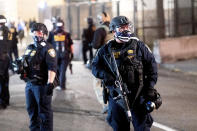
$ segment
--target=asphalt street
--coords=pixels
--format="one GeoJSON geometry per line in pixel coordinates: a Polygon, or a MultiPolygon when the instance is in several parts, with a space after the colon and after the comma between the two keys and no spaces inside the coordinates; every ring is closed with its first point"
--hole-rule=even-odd
{"type": "MultiPolygon", "coordinates": [[[[193,131],[197,129],[197,92],[197,78],[197,68],[193,65],[197,65],[196,59],[191,60],[173,63],[168,63],[168,65],[161,65],[159,69],[159,75],[158,82],[155,88],[157,88],[161,95],[163,100],[163,103],[160,109],[153,112],[152,114],[154,118],[155,122],[152,127],[151,131],[160,131],[164,130],[169,131],[193,131]]],[[[106,114],[101,114],[102,106],[97,99],[95,90],[93,89],[94,83],[93,85],[94,78],[90,70],[85,67],[81,61],[73,61],[73,73],[72,75],[68,69],[67,74],[67,91],[60,91],[54,90],[53,100],[52,104],[54,113],[54,131],[113,131],[105,121],[106,114]]],[[[19,75],[10,75],[10,95],[11,97],[10,102],[10,106],[4,110],[0,110],[0,131],[28,131],[29,120],[25,105],[25,83],[19,79],[19,75]]]]}

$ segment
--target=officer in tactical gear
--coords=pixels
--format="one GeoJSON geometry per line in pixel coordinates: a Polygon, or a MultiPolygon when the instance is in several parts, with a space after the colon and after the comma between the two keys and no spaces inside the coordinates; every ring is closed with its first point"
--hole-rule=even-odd
{"type": "Polygon", "coordinates": [[[86,54],[89,50],[89,59],[90,59],[89,61],[91,62],[93,58],[93,52],[91,44],[92,40],[94,35],[95,27],[93,20],[91,17],[89,17],[87,18],[88,28],[84,29],[82,35],[82,42],[83,44],[82,51],[84,64],[87,64],[88,59],[87,58],[87,54],[86,54]]]}
{"type": "Polygon", "coordinates": [[[6,18],[2,15],[0,15],[0,109],[5,109],[9,104],[10,95],[9,92],[9,76],[8,72],[9,66],[9,55],[8,57],[9,49],[9,39],[10,35],[9,30],[7,26],[5,26],[6,20],[6,18]]]}
{"type": "Polygon", "coordinates": [[[135,131],[149,131],[151,127],[153,122],[153,118],[151,117],[150,113],[154,108],[158,109],[161,104],[161,100],[160,95],[155,91],[154,87],[157,81],[157,65],[154,56],[146,45],[136,37],[134,35],[134,31],[133,26],[126,16],[117,16],[112,19],[110,25],[110,31],[112,31],[114,35],[114,39],[108,42],[108,43],[101,47],[93,61],[92,66],[92,72],[94,76],[103,80],[109,91],[108,101],[109,105],[107,121],[114,131],[130,131],[130,122],[131,120],[135,131]],[[121,89],[119,85],[120,81],[118,80],[122,80],[121,89]],[[127,98],[128,101],[123,101],[123,98],[127,98]],[[121,93],[123,88],[125,92],[121,93]],[[128,110],[124,108],[128,106],[128,110]],[[130,115],[132,119],[128,119],[130,115]],[[129,115],[127,111],[131,112],[129,115]]]}
{"type": "Polygon", "coordinates": [[[57,61],[56,54],[55,50],[52,45],[47,43],[45,40],[48,33],[48,31],[45,25],[41,23],[34,23],[32,26],[31,31],[34,42],[29,45],[26,50],[24,55],[22,57],[22,61],[23,67],[21,72],[19,72],[21,75],[21,79],[25,80],[26,82],[26,87],[25,91],[26,97],[26,105],[27,111],[29,115],[30,121],[30,125],[29,127],[31,131],[39,130],[46,131],[52,131],[53,129],[53,113],[51,107],[52,96],[54,85],[54,80],[56,75],[57,65],[57,61]]]}
{"type": "Polygon", "coordinates": [[[63,20],[59,18],[57,21],[56,26],[56,28],[51,36],[50,35],[47,41],[52,44],[55,49],[57,53],[58,67],[58,72],[59,84],[61,86],[56,88],[60,90],[65,90],[66,88],[66,73],[67,67],[70,61],[73,57],[73,50],[72,46],[73,42],[71,38],[70,34],[64,31],[64,24],[63,20]]]}

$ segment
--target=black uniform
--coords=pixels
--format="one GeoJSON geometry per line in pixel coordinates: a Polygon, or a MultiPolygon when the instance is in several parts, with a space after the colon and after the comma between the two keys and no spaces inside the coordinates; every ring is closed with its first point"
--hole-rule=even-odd
{"type": "Polygon", "coordinates": [[[9,105],[9,97],[10,99],[9,90],[9,73],[8,75],[9,61],[8,51],[9,43],[9,32],[8,28],[4,25],[3,24],[0,28],[0,106],[1,106],[0,108],[6,108],[7,105],[9,105]]]}
{"type": "Polygon", "coordinates": [[[89,26],[88,28],[83,30],[82,37],[82,42],[83,44],[82,51],[84,63],[85,65],[87,62],[87,56],[86,54],[89,50],[89,58],[91,62],[93,58],[93,52],[92,48],[91,43],[93,39],[94,33],[93,26],[95,25],[89,25],[89,26]]]}
{"type": "Polygon", "coordinates": [[[111,55],[114,54],[117,65],[121,76],[122,76],[123,82],[127,85],[128,89],[131,94],[128,95],[130,104],[134,101],[137,91],[140,86],[143,86],[142,91],[136,101],[133,107],[130,107],[132,111],[132,117],[133,121],[134,129],[140,131],[149,130],[153,122],[153,120],[150,114],[146,112],[141,103],[140,104],[141,98],[145,95],[147,91],[152,90],[155,85],[157,81],[157,65],[153,55],[145,45],[144,43],[135,39],[131,39],[129,42],[123,43],[117,43],[114,39],[107,44],[102,47],[98,52],[92,64],[92,72],[94,75],[96,77],[104,80],[105,84],[108,88],[110,93],[108,98],[109,102],[109,107],[107,120],[114,130],[115,131],[130,131],[130,123],[127,118],[125,111],[113,98],[117,97],[117,93],[114,89],[116,88],[115,84],[116,74],[115,69],[111,55]]]}
{"type": "Polygon", "coordinates": [[[11,42],[10,40],[9,54],[11,62],[13,62],[12,54],[14,54],[15,60],[18,58],[18,47],[17,46],[18,42],[18,38],[17,37],[18,33],[16,29],[16,26],[15,28],[13,24],[10,28],[10,36],[11,34],[10,38],[11,42]]]}
{"type": "Polygon", "coordinates": [[[73,56],[71,47],[73,43],[70,33],[66,32],[62,29],[57,28],[50,36],[47,41],[52,44],[55,49],[57,53],[58,65],[58,72],[59,84],[61,88],[61,89],[65,90],[66,88],[66,75],[67,67],[70,61],[70,56],[73,56]]]}
{"type": "Polygon", "coordinates": [[[50,89],[47,86],[48,74],[48,70],[56,72],[57,68],[57,60],[55,51],[51,44],[49,44],[44,41],[40,43],[38,43],[30,44],[27,48],[27,49],[23,57],[26,61],[28,67],[26,71],[27,74],[24,76],[20,76],[27,82],[25,91],[26,95],[26,103],[27,109],[30,119],[30,130],[32,131],[36,130],[51,131],[53,130],[53,113],[51,108],[52,94],[48,94],[48,93],[50,89]]]}

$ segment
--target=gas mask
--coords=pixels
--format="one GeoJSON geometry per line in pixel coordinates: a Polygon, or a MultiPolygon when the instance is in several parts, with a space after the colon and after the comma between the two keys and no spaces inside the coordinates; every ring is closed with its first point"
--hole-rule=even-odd
{"type": "Polygon", "coordinates": [[[119,39],[120,41],[124,42],[128,42],[131,38],[133,36],[134,30],[132,25],[130,24],[126,24],[128,25],[125,25],[118,27],[115,28],[115,37],[119,39]]]}
{"type": "Polygon", "coordinates": [[[56,25],[56,30],[59,34],[60,33],[64,30],[62,29],[63,27],[63,23],[61,22],[57,22],[56,25]]]}
{"type": "Polygon", "coordinates": [[[42,42],[43,40],[44,42],[44,37],[37,36],[33,36],[34,41],[38,43],[42,42]]]}

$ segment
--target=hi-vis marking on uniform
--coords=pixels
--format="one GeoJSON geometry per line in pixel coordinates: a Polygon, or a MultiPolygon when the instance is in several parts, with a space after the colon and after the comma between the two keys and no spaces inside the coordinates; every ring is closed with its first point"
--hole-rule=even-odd
{"type": "Polygon", "coordinates": [[[133,54],[134,51],[132,50],[128,50],[127,53],[129,54],[133,54]]]}
{"type": "Polygon", "coordinates": [[[66,38],[65,35],[54,35],[54,41],[65,41],[66,38]]]}
{"type": "Polygon", "coordinates": [[[31,56],[33,56],[37,53],[35,52],[37,51],[33,50],[30,55],[31,56]]]}
{"type": "Polygon", "coordinates": [[[10,28],[10,32],[13,33],[15,32],[15,29],[14,28],[10,28]]]}
{"type": "Polygon", "coordinates": [[[55,57],[56,55],[55,50],[53,49],[49,49],[48,52],[51,57],[55,57]]]}

